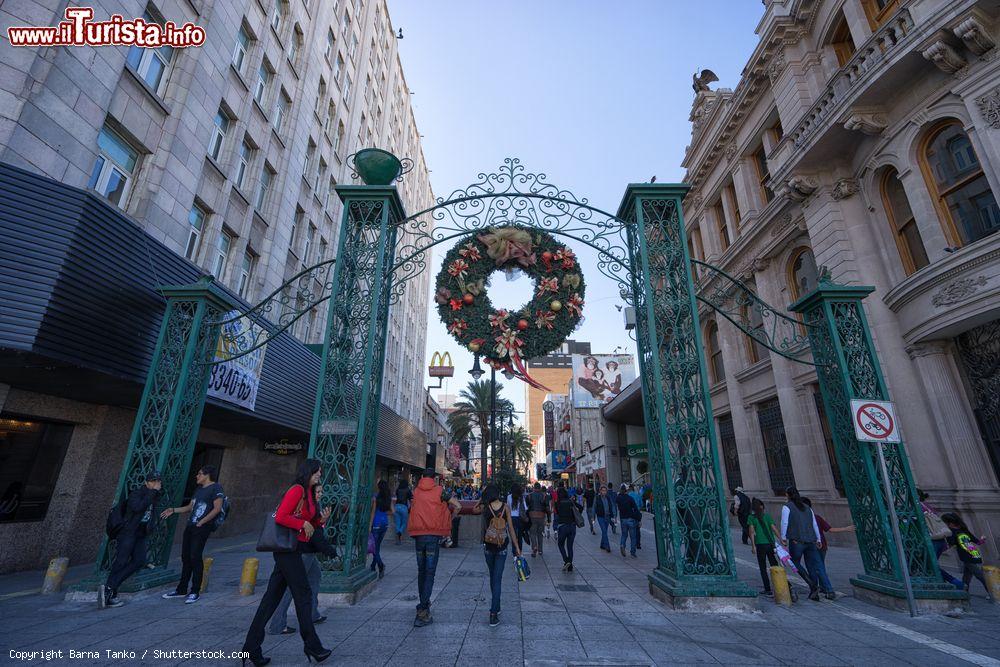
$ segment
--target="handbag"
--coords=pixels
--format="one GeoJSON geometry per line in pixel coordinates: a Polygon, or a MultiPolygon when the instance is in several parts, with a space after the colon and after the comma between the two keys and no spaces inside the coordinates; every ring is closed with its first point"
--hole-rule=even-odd
{"type": "Polygon", "coordinates": [[[579,528],[583,528],[585,524],[582,514],[579,508],[576,503],[571,501],[571,505],[576,525],[579,528]]]}
{"type": "Polygon", "coordinates": [[[367,547],[367,554],[375,554],[375,537],[373,532],[370,532],[368,536],[367,547]]]}
{"type": "Polygon", "coordinates": [[[931,540],[935,540],[944,539],[951,535],[951,531],[944,523],[938,515],[932,511],[928,510],[924,510],[924,516],[927,530],[931,540]]]}
{"type": "MultiPolygon", "coordinates": [[[[259,535],[255,551],[263,552],[288,553],[296,551],[298,547],[298,531],[276,523],[277,506],[274,511],[267,517],[259,535]]],[[[295,516],[301,512],[304,497],[296,507],[295,516]]]]}

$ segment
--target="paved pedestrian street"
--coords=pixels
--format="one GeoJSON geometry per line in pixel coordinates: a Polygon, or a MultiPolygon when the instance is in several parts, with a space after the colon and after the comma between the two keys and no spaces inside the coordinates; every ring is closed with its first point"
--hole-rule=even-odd
{"type": "MultiPolygon", "coordinates": [[[[508,557],[499,627],[488,626],[489,588],[481,547],[470,545],[442,551],[432,605],[433,625],[414,629],[416,567],[410,539],[397,546],[389,535],[382,550],[388,573],[359,605],[326,609],[329,620],[316,627],[324,644],[334,650],[328,664],[357,666],[372,665],[666,665],[689,664],[766,665],[1000,665],[1000,609],[988,603],[982,590],[973,590],[972,612],[959,617],[928,615],[912,619],[907,614],[880,609],[846,595],[835,601],[811,602],[803,596],[788,610],[761,596],[755,613],[696,613],[672,611],[648,596],[646,576],[656,560],[649,517],[637,559],[598,549],[599,539],[583,529],[577,535],[574,572],[564,573],[555,540],[547,540],[543,558],[528,558],[533,571],[529,582],[518,584],[508,557]]],[[[163,590],[139,594],[119,609],[97,610],[95,605],[27,592],[41,584],[41,572],[21,573],[0,578],[0,643],[5,664],[22,664],[11,651],[63,651],[50,664],[164,665],[237,664],[239,660],[178,655],[156,659],[154,651],[238,652],[270,571],[269,557],[263,554],[257,590],[253,597],[239,597],[237,585],[243,558],[254,555],[252,534],[228,540],[210,541],[205,554],[215,557],[207,593],[194,605],[158,597],[163,590]],[[100,657],[69,660],[69,651],[96,651],[100,657]],[[106,651],[136,652],[109,656],[106,651]]],[[[263,646],[273,665],[306,664],[298,634],[267,637],[263,646]]],[[[838,592],[849,593],[848,578],[862,569],[855,549],[832,547],[827,564],[838,592]]],[[[755,586],[761,585],[752,553],[734,536],[741,578],[755,586]]],[[[87,575],[89,565],[71,569],[71,580],[87,575]]]]}

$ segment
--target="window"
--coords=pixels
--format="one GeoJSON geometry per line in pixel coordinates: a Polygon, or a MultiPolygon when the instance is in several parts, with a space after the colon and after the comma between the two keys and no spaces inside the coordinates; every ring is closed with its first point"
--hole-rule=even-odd
{"type": "Polygon", "coordinates": [[[904,189],[895,169],[890,167],[881,178],[881,192],[883,203],[905,271],[909,275],[929,264],[929,260],[918,228],[904,189]]]}
{"type": "Polygon", "coordinates": [[[324,132],[327,137],[332,139],[333,123],[336,113],[335,103],[332,100],[328,102],[326,115],[324,121],[324,132]]]}
{"type": "Polygon", "coordinates": [[[352,83],[352,79],[350,74],[345,74],[345,81],[343,89],[343,98],[345,102],[349,102],[350,98],[352,83]]]}
{"type": "Polygon", "coordinates": [[[356,59],[357,51],[359,43],[358,39],[356,35],[352,33],[349,47],[348,52],[348,56],[352,61],[356,59]]]}
{"type": "Polygon", "coordinates": [[[289,246],[290,248],[294,247],[297,231],[297,230],[301,228],[304,220],[304,211],[297,205],[290,232],[290,239],[289,246]]]}
{"type": "Polygon", "coordinates": [[[343,122],[339,120],[338,125],[338,129],[336,137],[333,148],[335,152],[339,150],[342,145],[345,136],[346,130],[343,122]]]}
{"type": "Polygon", "coordinates": [[[276,0],[274,8],[271,18],[271,27],[280,38],[288,13],[288,4],[287,0],[276,0]]]}
{"type": "Polygon", "coordinates": [[[248,296],[251,280],[256,262],[256,257],[253,252],[248,249],[243,256],[240,269],[240,275],[238,285],[238,293],[240,297],[246,299],[248,296]]]}
{"type": "Polygon", "coordinates": [[[204,229],[204,223],[207,216],[206,212],[195,202],[190,210],[188,219],[190,227],[188,239],[185,251],[185,257],[190,260],[194,261],[196,257],[201,235],[204,229]]]}
{"type": "Polygon", "coordinates": [[[307,146],[307,150],[305,156],[305,161],[303,167],[303,177],[307,182],[311,182],[309,176],[312,172],[314,161],[315,163],[316,151],[316,143],[310,138],[307,146]]]}
{"type": "Polygon", "coordinates": [[[784,136],[784,131],[780,119],[775,122],[775,124],[770,128],[771,136],[775,144],[776,144],[782,140],[784,136]]]}
{"type": "Polygon", "coordinates": [[[861,0],[871,28],[874,31],[886,22],[895,12],[898,7],[898,0],[861,0]]]}
{"type": "Polygon", "coordinates": [[[333,76],[338,85],[342,85],[342,77],[345,71],[345,62],[341,54],[338,52],[334,69],[333,76]]]}
{"type": "Polygon", "coordinates": [[[753,155],[762,200],[765,205],[771,202],[774,198],[774,193],[767,184],[770,179],[770,175],[767,160],[765,153],[765,148],[762,144],[753,155]]]}
{"type": "Polygon", "coordinates": [[[238,72],[242,73],[246,57],[250,49],[251,39],[245,26],[241,25],[237,35],[236,43],[234,49],[232,63],[234,67],[238,72]]]}
{"type": "Polygon", "coordinates": [[[731,243],[723,202],[721,200],[713,206],[713,213],[715,218],[716,226],[720,242],[720,249],[724,252],[730,247],[731,243]]]}
{"type": "Polygon", "coordinates": [[[324,208],[329,208],[331,203],[332,198],[335,193],[335,187],[337,183],[334,177],[330,176],[328,187],[324,201],[324,208]]]}
{"type": "MultiPolygon", "coordinates": [[[[763,340],[767,339],[760,302],[748,297],[742,309],[742,324],[754,332],[754,336],[746,337],[748,354],[751,364],[756,363],[768,357],[769,350],[759,339],[763,340]]],[[[756,283],[752,281],[748,286],[755,295],[756,293],[756,283]]]]}
{"type": "Polygon", "coordinates": [[[319,255],[316,261],[320,262],[326,260],[328,256],[328,244],[326,239],[321,239],[319,247],[319,255]]]}
{"type": "Polygon", "coordinates": [[[104,126],[98,137],[98,147],[99,151],[88,186],[117,206],[123,206],[127,199],[132,177],[138,161],[138,153],[123,137],[104,126]]]}
{"type": "Polygon", "coordinates": [[[316,102],[314,107],[314,111],[317,116],[321,116],[323,105],[327,97],[327,86],[323,77],[320,77],[316,102]]]}
{"type": "Polygon", "coordinates": [[[813,291],[818,286],[818,271],[813,252],[808,248],[799,248],[791,257],[788,266],[788,280],[793,301],[813,291]]]}
{"type": "Polygon", "coordinates": [[[332,30],[328,30],[326,41],[326,45],[324,55],[328,61],[332,59],[333,50],[335,46],[335,36],[332,30]]]}
{"type": "Polygon", "coordinates": [[[313,243],[315,238],[316,231],[316,227],[310,224],[308,230],[302,257],[303,265],[308,265],[310,261],[310,257],[313,243]]]}
{"type": "Polygon", "coordinates": [[[319,159],[318,168],[315,177],[314,188],[318,196],[322,201],[323,195],[320,187],[324,184],[327,167],[326,161],[322,158],[319,159]]]}
{"type": "Polygon", "coordinates": [[[282,88],[275,105],[275,110],[273,116],[273,126],[276,133],[281,134],[285,118],[287,117],[290,110],[291,101],[286,91],[282,88]]]}
{"type": "Polygon", "coordinates": [[[709,373],[712,384],[716,384],[725,380],[725,371],[721,347],[719,343],[718,326],[714,321],[710,321],[706,326],[705,337],[705,343],[708,359],[709,373]]]}
{"type": "Polygon", "coordinates": [[[857,50],[846,19],[841,11],[838,22],[831,35],[829,43],[833,49],[840,67],[846,66],[857,50]]]}
{"type": "Polygon", "coordinates": [[[237,167],[237,171],[235,179],[235,186],[242,191],[246,180],[246,175],[253,160],[254,148],[249,144],[247,140],[244,140],[241,145],[239,155],[239,161],[237,167]]]}
{"type": "Polygon", "coordinates": [[[733,184],[731,182],[723,188],[723,195],[728,203],[733,216],[736,229],[738,231],[740,227],[742,219],[741,213],[733,184]]]}
{"type": "Polygon", "coordinates": [[[718,417],[719,439],[722,451],[722,458],[724,463],[728,488],[732,490],[743,485],[733,422],[731,414],[718,417]]]}
{"type": "Polygon", "coordinates": [[[342,34],[346,35],[350,29],[351,25],[351,19],[349,14],[346,8],[342,17],[341,30],[342,34]]]}
{"type": "Polygon", "coordinates": [[[303,34],[298,24],[296,24],[293,30],[292,38],[290,41],[288,55],[288,59],[293,66],[297,66],[299,61],[299,56],[301,52],[303,44],[303,34]]]}
{"type": "Polygon", "coordinates": [[[796,485],[791,464],[787,440],[780,408],[777,398],[758,404],[757,414],[763,441],[765,454],[772,491],[777,495],[782,495],[787,487],[796,485]]]}
{"type": "MultiPolygon", "coordinates": [[[[169,46],[164,46],[157,48],[144,48],[132,45],[127,56],[127,62],[142,81],[144,81],[157,96],[162,96],[166,86],[168,70],[172,61],[173,49],[169,46]]],[[[153,16],[148,8],[142,18],[149,23],[164,24],[163,19],[153,16]]]]}
{"type": "Polygon", "coordinates": [[[274,179],[275,172],[270,165],[265,162],[262,168],[260,179],[254,201],[254,206],[258,211],[262,211],[267,201],[268,194],[274,179]]]}
{"type": "Polygon", "coordinates": [[[221,107],[214,118],[214,125],[208,149],[208,155],[214,160],[218,161],[220,158],[226,135],[230,126],[230,118],[221,107]]]}
{"type": "Polygon", "coordinates": [[[269,87],[273,77],[273,71],[269,63],[265,58],[258,69],[257,80],[254,91],[254,100],[262,107],[264,107],[269,87]]]}
{"type": "Polygon", "coordinates": [[[935,199],[939,216],[945,229],[945,234],[954,246],[962,246],[975,242],[1000,230],[1000,210],[987,181],[975,150],[967,134],[958,122],[951,120],[937,126],[926,137],[922,154],[921,165],[930,190],[935,199]]]}
{"type": "Polygon", "coordinates": [[[42,521],[45,517],[61,471],[61,467],[73,433],[73,426],[2,413],[0,417],[0,488],[3,494],[0,498],[0,523],[42,521]]]}
{"type": "Polygon", "coordinates": [[[217,279],[221,279],[224,273],[234,238],[228,231],[224,230],[220,233],[218,241],[217,253],[213,269],[213,274],[217,279]]]}
{"type": "Polygon", "coordinates": [[[846,494],[845,488],[839,465],[836,457],[835,446],[830,425],[823,405],[821,393],[818,385],[813,385],[813,395],[824,440],[831,471],[835,486],[840,496],[844,497],[846,494]]]}

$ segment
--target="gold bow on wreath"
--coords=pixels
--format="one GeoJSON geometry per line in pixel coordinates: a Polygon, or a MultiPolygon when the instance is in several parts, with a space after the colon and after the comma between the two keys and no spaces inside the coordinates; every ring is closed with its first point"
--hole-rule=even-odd
{"type": "Polygon", "coordinates": [[[535,255],[532,251],[533,247],[531,235],[525,230],[511,227],[506,227],[492,230],[488,233],[479,235],[478,239],[487,247],[487,255],[494,261],[497,266],[502,266],[508,262],[515,261],[525,267],[534,265],[536,260],[535,255]]]}

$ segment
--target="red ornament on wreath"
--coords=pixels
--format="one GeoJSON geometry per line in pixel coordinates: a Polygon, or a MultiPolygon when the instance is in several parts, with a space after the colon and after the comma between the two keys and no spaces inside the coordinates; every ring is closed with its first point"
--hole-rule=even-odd
{"type": "Polygon", "coordinates": [[[514,224],[487,228],[460,238],[444,258],[443,266],[436,279],[435,298],[441,318],[457,341],[471,351],[482,355],[486,363],[496,368],[511,372],[532,386],[541,387],[528,373],[523,360],[544,356],[559,348],[578,325],[581,319],[585,286],[574,252],[545,231],[514,224]],[[499,271],[521,271],[534,281],[533,298],[521,307],[510,310],[496,309],[490,301],[488,293],[490,276],[499,271]],[[456,301],[459,306],[461,318],[452,309],[456,301]]]}

